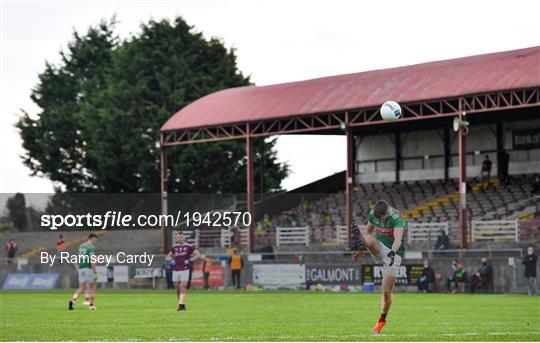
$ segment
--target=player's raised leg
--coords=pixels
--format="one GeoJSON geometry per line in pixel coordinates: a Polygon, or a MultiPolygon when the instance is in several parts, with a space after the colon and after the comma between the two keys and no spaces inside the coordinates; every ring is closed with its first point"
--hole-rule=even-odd
{"type": "Polygon", "coordinates": [[[367,251],[374,257],[380,255],[380,245],[376,238],[374,237],[373,232],[373,227],[369,222],[365,229],[360,229],[357,224],[352,224],[350,229],[351,233],[351,243],[350,248],[354,253],[353,258],[358,261],[367,251]]]}

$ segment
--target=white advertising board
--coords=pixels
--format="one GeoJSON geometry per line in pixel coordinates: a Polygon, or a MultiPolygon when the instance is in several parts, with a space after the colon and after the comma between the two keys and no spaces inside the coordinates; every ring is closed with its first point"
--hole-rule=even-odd
{"type": "Polygon", "coordinates": [[[306,282],[305,275],[305,265],[295,264],[255,264],[253,267],[253,283],[258,285],[269,286],[298,286],[306,282]]]}
{"type": "Polygon", "coordinates": [[[118,265],[113,267],[113,281],[116,283],[127,283],[129,280],[128,266],[118,265]]]}

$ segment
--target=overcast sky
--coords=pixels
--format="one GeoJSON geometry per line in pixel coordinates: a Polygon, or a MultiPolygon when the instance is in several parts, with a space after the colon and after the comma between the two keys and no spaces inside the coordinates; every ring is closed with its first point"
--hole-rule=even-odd
{"type": "MultiPolygon", "coordinates": [[[[132,1],[13,1],[1,0],[0,128],[0,192],[52,192],[52,184],[48,179],[29,176],[30,170],[22,164],[20,157],[23,152],[19,136],[14,126],[21,108],[33,114],[39,111],[29,98],[30,90],[37,82],[37,76],[44,68],[45,61],[59,62],[59,50],[64,49],[74,30],[85,33],[88,27],[116,14],[118,22],[117,31],[122,37],[138,32],[140,24],[151,18],[158,19],[181,16],[207,37],[220,37],[228,47],[236,47],[239,68],[258,85],[263,85],[398,66],[436,60],[540,45],[539,1],[338,1],[252,0],[132,1]]],[[[292,172],[282,185],[289,190],[341,170],[345,169],[345,141],[343,137],[285,136],[279,138],[278,151],[280,160],[290,163],[292,172]]]]}

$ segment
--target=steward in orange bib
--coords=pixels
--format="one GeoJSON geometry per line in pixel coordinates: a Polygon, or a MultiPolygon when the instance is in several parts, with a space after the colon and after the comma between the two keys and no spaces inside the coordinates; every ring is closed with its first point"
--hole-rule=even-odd
{"type": "Polygon", "coordinates": [[[230,257],[229,262],[232,273],[233,284],[238,290],[241,286],[241,268],[242,270],[244,264],[241,256],[235,249],[230,257]]]}

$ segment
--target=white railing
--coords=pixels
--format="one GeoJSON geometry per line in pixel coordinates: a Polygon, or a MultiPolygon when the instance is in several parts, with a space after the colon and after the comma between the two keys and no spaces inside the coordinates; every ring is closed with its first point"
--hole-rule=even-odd
{"type": "MultiPolygon", "coordinates": [[[[348,244],[348,230],[347,226],[342,225],[338,225],[337,227],[336,225],[336,245],[341,246],[347,246],[348,244]]],[[[362,225],[358,225],[358,226],[361,230],[365,229],[366,225],[362,225]]]]}
{"type": "Polygon", "coordinates": [[[348,230],[346,226],[342,225],[338,225],[337,227],[336,225],[336,245],[341,246],[346,246],[348,243],[348,230]]]}
{"type": "Polygon", "coordinates": [[[448,222],[430,223],[422,223],[408,222],[407,227],[408,242],[427,241],[431,240],[435,238],[436,239],[438,233],[441,229],[445,231],[448,236],[448,222]]]}
{"type": "Polygon", "coordinates": [[[240,229],[240,244],[246,246],[249,244],[249,228],[242,228],[244,229],[240,229]]]}
{"type": "Polygon", "coordinates": [[[519,239],[519,220],[494,220],[492,221],[472,221],[472,226],[471,235],[472,241],[489,240],[513,240],[518,243],[519,239]]]}
{"type": "Polygon", "coordinates": [[[221,231],[221,237],[220,241],[221,247],[230,247],[233,233],[229,228],[222,228],[221,231]]]}
{"type": "Polygon", "coordinates": [[[309,246],[310,236],[310,232],[309,227],[276,227],[276,246],[294,244],[299,244],[309,246]]]}
{"type": "MultiPolygon", "coordinates": [[[[234,244],[238,244],[237,239],[239,238],[234,236],[237,231],[230,228],[221,229],[221,247],[231,247],[233,244],[233,236],[234,238],[234,244]]],[[[236,229],[239,231],[240,237],[239,235],[240,245],[247,246],[249,243],[249,228],[236,229]]]]}
{"type": "Polygon", "coordinates": [[[221,230],[212,229],[202,230],[196,229],[196,240],[198,243],[197,247],[216,247],[221,245],[222,241],[222,234],[221,230]]]}
{"type": "MultiPolygon", "coordinates": [[[[199,230],[200,229],[192,230],[173,230],[172,235],[172,243],[176,242],[176,233],[182,232],[186,235],[188,243],[193,244],[197,247],[228,247],[232,246],[233,232],[231,228],[222,228],[221,230],[217,229],[199,230]]],[[[249,238],[249,231],[246,227],[240,230],[240,245],[247,245],[249,238]]]]}

